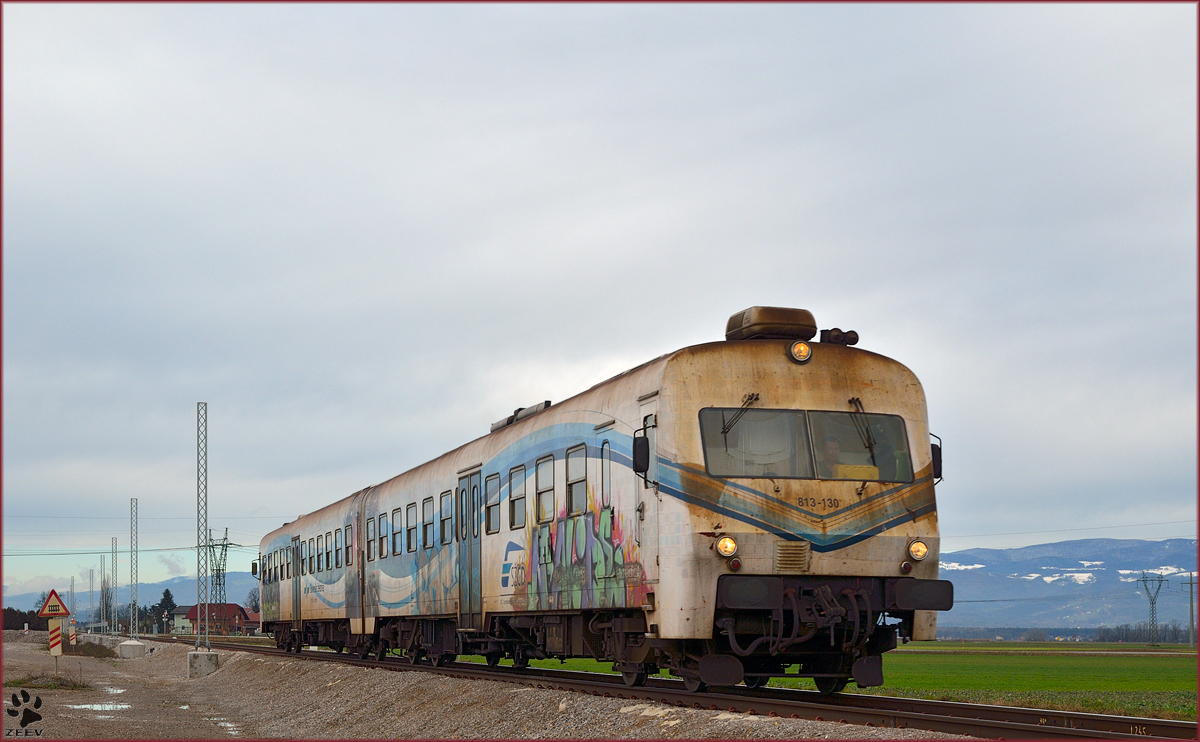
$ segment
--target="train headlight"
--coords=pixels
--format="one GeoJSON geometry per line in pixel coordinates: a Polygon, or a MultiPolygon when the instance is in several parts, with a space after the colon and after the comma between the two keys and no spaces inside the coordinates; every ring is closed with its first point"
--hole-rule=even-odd
{"type": "Polygon", "coordinates": [[[909,544],[908,549],[909,554],[914,560],[919,561],[923,560],[928,554],[929,550],[926,544],[920,540],[915,540],[909,544]]]}
{"type": "Polygon", "coordinates": [[[807,362],[812,357],[812,347],[808,342],[802,341],[793,342],[789,347],[788,352],[790,359],[797,363],[802,364],[807,362]]]}
{"type": "Polygon", "coordinates": [[[737,551],[738,545],[735,539],[729,536],[722,536],[716,543],[716,551],[722,556],[727,558],[733,556],[737,551]]]}

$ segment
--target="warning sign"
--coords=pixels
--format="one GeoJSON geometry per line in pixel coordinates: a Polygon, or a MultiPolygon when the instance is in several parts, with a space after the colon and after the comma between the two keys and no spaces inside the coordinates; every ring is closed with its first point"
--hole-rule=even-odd
{"type": "Polygon", "coordinates": [[[54,590],[51,590],[47,600],[38,613],[38,617],[59,618],[69,616],[70,614],[63,602],[54,590]]]}
{"type": "Polygon", "coordinates": [[[61,619],[51,619],[49,622],[49,647],[51,655],[57,656],[62,654],[62,644],[61,619]]]}

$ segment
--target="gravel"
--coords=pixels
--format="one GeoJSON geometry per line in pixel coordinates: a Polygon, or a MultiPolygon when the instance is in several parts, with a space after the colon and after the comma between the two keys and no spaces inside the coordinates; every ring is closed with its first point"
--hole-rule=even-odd
{"type": "MultiPolygon", "coordinates": [[[[130,660],[60,657],[60,674],[82,677],[93,689],[78,691],[28,689],[42,700],[42,720],[28,726],[56,738],[162,738],[441,739],[464,738],[511,739],[967,739],[952,735],[701,710],[526,687],[501,682],[459,679],[419,672],[373,669],[221,650],[219,671],[198,680],[186,680],[187,645],[149,643],[154,654],[130,660]]],[[[12,707],[11,679],[54,672],[54,661],[47,651],[45,632],[4,632],[5,707],[12,707]]],[[[5,713],[5,728],[16,727],[16,720],[5,713]]]]}

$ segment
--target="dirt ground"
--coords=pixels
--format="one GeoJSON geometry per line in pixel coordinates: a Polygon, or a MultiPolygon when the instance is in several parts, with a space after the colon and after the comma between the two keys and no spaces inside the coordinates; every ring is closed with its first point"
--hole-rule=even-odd
{"type": "Polygon", "coordinates": [[[227,739],[231,737],[311,739],[449,739],[453,738],[532,739],[575,738],[759,739],[763,738],[922,739],[954,737],[931,733],[686,709],[484,681],[463,680],[416,672],[397,672],[221,650],[219,671],[199,680],[186,679],[187,645],[147,643],[155,652],[143,658],[126,660],[68,656],[59,657],[59,674],[90,685],[86,690],[26,689],[27,702],[10,682],[35,675],[54,676],[54,659],[48,653],[46,632],[4,632],[3,661],[6,736],[88,739],[227,739]]]}

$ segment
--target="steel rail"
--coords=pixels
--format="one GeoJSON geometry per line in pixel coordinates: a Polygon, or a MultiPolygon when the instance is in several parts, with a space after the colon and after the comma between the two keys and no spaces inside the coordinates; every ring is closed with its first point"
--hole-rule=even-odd
{"type": "Polygon", "coordinates": [[[515,670],[509,667],[489,668],[481,664],[456,662],[444,667],[409,663],[397,658],[380,661],[327,651],[306,650],[299,655],[268,646],[215,641],[212,647],[399,671],[416,670],[466,679],[482,679],[631,700],[648,700],[672,706],[855,724],[874,727],[915,729],[998,739],[1197,739],[1197,722],[1167,720],[857,694],[840,694],[826,698],[815,692],[776,688],[747,689],[738,687],[702,693],[687,692],[679,680],[651,677],[645,686],[629,687],[617,675],[534,668],[515,670]]]}

